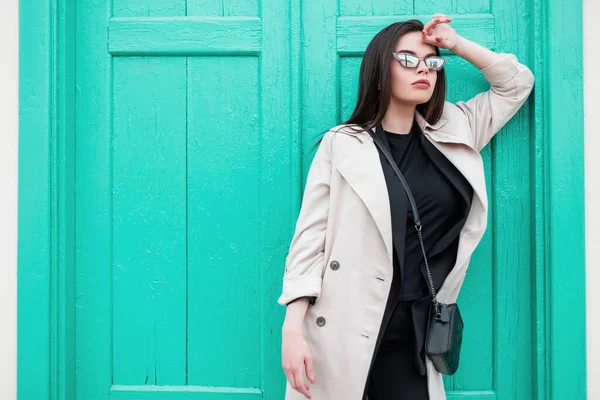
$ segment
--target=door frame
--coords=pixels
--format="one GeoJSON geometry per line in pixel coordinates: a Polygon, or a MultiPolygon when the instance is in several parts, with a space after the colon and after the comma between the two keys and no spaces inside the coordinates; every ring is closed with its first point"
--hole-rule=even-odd
{"type": "Polygon", "coordinates": [[[20,399],[74,399],[75,378],[74,269],[74,181],[75,51],[75,0],[19,0],[19,121],[18,202],[17,329],[17,394],[20,399]]]}
{"type": "MultiPolygon", "coordinates": [[[[18,345],[17,390],[21,399],[42,398],[57,400],[74,400],[75,370],[75,313],[74,182],[75,128],[75,0],[20,1],[19,6],[19,125],[18,276],[18,345]]],[[[582,0],[532,0],[529,12],[531,16],[530,60],[525,60],[536,75],[530,118],[534,135],[531,141],[533,202],[536,211],[532,215],[535,249],[531,254],[535,278],[533,284],[535,325],[533,343],[537,344],[533,359],[536,383],[535,399],[586,398],[586,347],[584,161],[583,71],[582,0]],[[563,265],[569,266],[569,273],[563,274],[563,265]]]]}

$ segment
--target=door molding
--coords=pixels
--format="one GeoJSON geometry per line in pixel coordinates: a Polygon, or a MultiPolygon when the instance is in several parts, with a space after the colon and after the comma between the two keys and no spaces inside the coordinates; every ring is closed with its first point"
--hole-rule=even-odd
{"type": "Polygon", "coordinates": [[[66,0],[19,0],[19,157],[18,244],[18,271],[17,390],[19,399],[74,399],[75,377],[74,328],[74,141],[75,92],[74,77],[75,2],[66,0]]]}
{"type": "MultiPolygon", "coordinates": [[[[74,399],[75,368],[74,339],[74,300],[75,252],[74,246],[75,64],[75,3],[67,0],[47,0],[41,3],[30,0],[20,0],[19,89],[18,316],[18,347],[17,390],[21,399],[40,398],[67,400],[74,399]]],[[[533,218],[535,248],[531,254],[535,268],[534,291],[534,358],[536,386],[535,399],[584,399],[586,394],[585,263],[583,75],[582,0],[532,0],[530,4],[530,65],[536,77],[530,121],[534,134],[531,144],[535,212],[533,218]]]]}
{"type": "Polygon", "coordinates": [[[531,4],[532,26],[530,39],[532,44],[531,61],[536,79],[533,113],[530,119],[535,133],[531,151],[534,170],[534,208],[543,211],[533,213],[535,230],[533,260],[535,266],[534,311],[536,318],[534,332],[538,348],[535,361],[537,386],[534,399],[586,399],[586,389],[585,217],[584,198],[584,156],[583,73],[582,0],[533,0],[531,4]]]}

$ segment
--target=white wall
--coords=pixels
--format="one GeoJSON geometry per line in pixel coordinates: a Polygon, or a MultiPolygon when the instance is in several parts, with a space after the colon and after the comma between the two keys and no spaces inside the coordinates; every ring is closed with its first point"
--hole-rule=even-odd
{"type": "Polygon", "coordinates": [[[592,126],[592,118],[600,109],[600,78],[598,70],[600,59],[597,46],[600,29],[597,18],[600,12],[600,2],[596,0],[584,0],[583,22],[584,26],[584,77],[585,157],[586,245],[586,280],[587,288],[586,292],[587,316],[587,369],[588,399],[600,399],[600,324],[598,317],[598,304],[600,304],[600,248],[600,210],[597,206],[600,202],[600,130],[597,124],[592,126]]]}
{"type": "Polygon", "coordinates": [[[0,290],[0,400],[16,399],[16,287],[17,257],[17,183],[18,125],[18,0],[0,0],[0,45],[2,61],[0,63],[0,222],[0,290]]]}

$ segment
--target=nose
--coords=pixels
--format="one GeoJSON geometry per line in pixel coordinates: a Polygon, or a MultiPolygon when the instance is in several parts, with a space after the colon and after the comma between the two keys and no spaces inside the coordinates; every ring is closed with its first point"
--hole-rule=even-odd
{"type": "Polygon", "coordinates": [[[425,61],[423,60],[419,60],[417,67],[417,73],[420,74],[428,74],[429,70],[426,65],[425,61]]]}

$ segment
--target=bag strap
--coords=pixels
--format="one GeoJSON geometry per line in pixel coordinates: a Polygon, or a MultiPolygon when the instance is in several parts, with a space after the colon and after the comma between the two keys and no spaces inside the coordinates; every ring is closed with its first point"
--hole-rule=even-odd
{"type": "Polygon", "coordinates": [[[423,256],[426,267],[431,293],[433,297],[433,302],[437,313],[440,314],[440,309],[436,294],[435,288],[427,259],[422,236],[422,227],[416,203],[409,187],[403,175],[400,171],[396,163],[393,159],[390,153],[386,147],[382,142],[379,135],[383,130],[381,123],[376,126],[377,133],[373,132],[373,130],[369,128],[369,133],[377,146],[392,168],[402,184],[407,195],[412,211],[416,230],[418,235],[423,256]]]}

